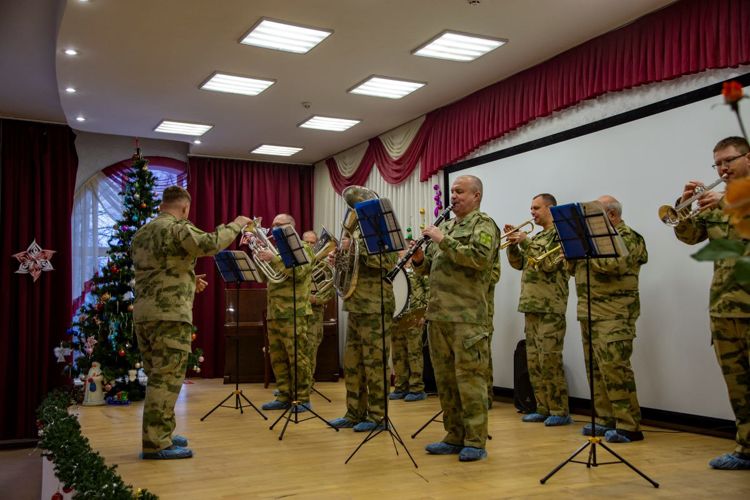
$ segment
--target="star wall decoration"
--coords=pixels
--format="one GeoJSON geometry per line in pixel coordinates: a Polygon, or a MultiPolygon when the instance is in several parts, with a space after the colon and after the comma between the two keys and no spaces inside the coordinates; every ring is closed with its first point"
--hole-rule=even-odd
{"type": "Polygon", "coordinates": [[[26,251],[11,255],[21,263],[16,273],[23,274],[30,274],[35,282],[39,277],[42,271],[52,271],[54,268],[49,261],[56,251],[52,250],[44,250],[34,240],[26,251]]]}

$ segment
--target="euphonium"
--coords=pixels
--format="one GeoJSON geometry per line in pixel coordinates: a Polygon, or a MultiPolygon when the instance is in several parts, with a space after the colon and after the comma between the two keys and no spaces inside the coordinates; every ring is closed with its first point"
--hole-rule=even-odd
{"type": "Polygon", "coordinates": [[[288,275],[275,271],[269,263],[257,257],[258,252],[265,248],[269,249],[277,256],[278,252],[273,245],[271,245],[266,235],[267,229],[261,227],[262,218],[259,217],[254,219],[242,229],[242,233],[250,233],[255,236],[249,244],[253,260],[258,269],[265,275],[269,282],[276,283],[280,283],[288,279],[288,275]]]}
{"type": "Polygon", "coordinates": [[[326,258],[332,251],[336,249],[338,245],[338,241],[323,227],[320,238],[313,248],[317,262],[314,267],[312,273],[312,280],[315,284],[318,293],[322,293],[333,285],[334,270],[328,262],[326,258]]]}
{"type": "Polygon", "coordinates": [[[348,208],[344,216],[341,235],[338,242],[337,251],[334,255],[334,286],[338,295],[345,299],[351,296],[355,289],[357,281],[359,261],[359,246],[353,235],[358,220],[354,206],[358,203],[379,198],[376,192],[361,186],[349,186],[342,192],[342,196],[348,208]],[[349,242],[348,250],[342,250],[342,242],[346,238],[349,242]]]}
{"type": "MultiPolygon", "coordinates": [[[[534,231],[534,227],[533,218],[520,224],[509,231],[500,236],[501,241],[506,238],[510,235],[517,232],[521,230],[521,228],[527,225],[531,226],[529,230],[523,232],[527,235],[534,231]]],[[[499,248],[503,249],[511,244],[511,240],[507,240],[501,244],[499,248]]]]}

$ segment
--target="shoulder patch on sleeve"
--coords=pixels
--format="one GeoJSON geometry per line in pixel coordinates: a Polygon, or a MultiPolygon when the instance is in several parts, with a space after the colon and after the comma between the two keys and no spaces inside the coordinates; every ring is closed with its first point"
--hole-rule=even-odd
{"type": "Polygon", "coordinates": [[[481,231],[479,241],[481,245],[487,248],[491,248],[492,246],[492,236],[488,233],[489,232],[481,231]]]}

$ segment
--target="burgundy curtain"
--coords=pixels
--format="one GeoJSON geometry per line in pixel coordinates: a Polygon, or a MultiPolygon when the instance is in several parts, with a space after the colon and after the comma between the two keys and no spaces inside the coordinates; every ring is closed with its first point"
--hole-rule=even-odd
{"type": "MultiPolygon", "coordinates": [[[[180,185],[186,181],[188,176],[186,163],[182,161],[168,157],[154,156],[144,156],[149,162],[149,167],[158,166],[160,170],[169,172],[177,176],[177,184],[180,185]]],[[[109,166],[103,169],[102,173],[119,185],[123,188],[126,186],[129,180],[128,173],[132,167],[133,162],[132,158],[124,160],[109,166]]],[[[155,187],[160,188],[168,187],[172,184],[162,185],[158,179],[155,187]]]]}
{"type": "Polygon", "coordinates": [[[70,320],[71,286],[71,214],[78,160],[74,144],[75,133],[67,126],[0,119],[0,178],[2,231],[0,235],[0,276],[2,280],[2,298],[0,302],[0,408],[0,439],[37,438],[35,411],[45,394],[65,380],[52,352],[65,337],[70,320]],[[55,270],[41,273],[35,282],[30,274],[17,274],[20,263],[13,255],[27,250],[34,239],[42,249],[57,251],[49,260],[55,270]]]}
{"type": "MultiPolygon", "coordinates": [[[[289,212],[295,219],[298,233],[313,229],[313,188],[314,182],[313,167],[308,166],[255,162],[251,161],[190,157],[189,162],[189,178],[188,189],[192,198],[190,220],[199,228],[210,232],[219,224],[231,222],[238,215],[253,217],[262,217],[262,226],[268,228],[276,214],[289,212]]],[[[225,341],[223,333],[225,316],[225,285],[218,274],[212,258],[201,258],[196,267],[196,274],[205,274],[210,287],[196,297],[193,313],[198,337],[193,343],[193,348],[203,348],[205,361],[202,366],[201,375],[208,378],[222,377],[224,373],[225,341]]],[[[238,239],[229,249],[237,249],[238,239]]]]}

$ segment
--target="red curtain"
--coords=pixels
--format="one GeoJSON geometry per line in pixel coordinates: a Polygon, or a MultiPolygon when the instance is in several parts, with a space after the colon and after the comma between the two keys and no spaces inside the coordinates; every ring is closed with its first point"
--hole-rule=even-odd
{"type": "MultiPolygon", "coordinates": [[[[314,181],[313,168],[309,166],[255,162],[251,161],[190,157],[189,162],[189,178],[188,189],[192,198],[190,220],[199,228],[210,231],[219,224],[231,222],[238,215],[262,217],[262,227],[270,227],[273,218],[280,213],[290,213],[295,219],[298,233],[313,229],[313,189],[314,181]]],[[[225,314],[225,285],[218,274],[211,258],[199,259],[196,269],[197,274],[205,274],[210,287],[196,297],[193,313],[198,336],[192,347],[204,349],[204,362],[201,375],[207,378],[222,377],[224,373],[225,340],[223,335],[225,314]]],[[[238,239],[229,249],[237,249],[238,239]]]]}
{"type": "MultiPolygon", "coordinates": [[[[182,161],[168,157],[152,156],[144,156],[149,162],[150,167],[158,166],[160,170],[169,172],[177,176],[177,184],[180,185],[185,182],[188,176],[186,163],[182,161]]],[[[128,173],[132,167],[133,162],[132,158],[121,161],[103,169],[102,173],[119,185],[123,188],[128,184],[128,173]]],[[[165,185],[160,185],[158,179],[155,187],[163,188],[169,187],[169,184],[165,185]]]]}
{"type": "Polygon", "coordinates": [[[0,235],[0,275],[2,279],[2,299],[0,303],[0,408],[0,440],[37,438],[36,410],[44,395],[65,380],[52,350],[65,338],[70,319],[71,287],[71,215],[78,160],[74,144],[75,134],[68,126],[54,125],[11,120],[0,120],[0,166],[2,231],[0,235]],[[41,273],[35,282],[29,274],[16,274],[20,264],[12,255],[26,250],[34,239],[43,249],[57,251],[49,260],[55,270],[41,273]]]}

